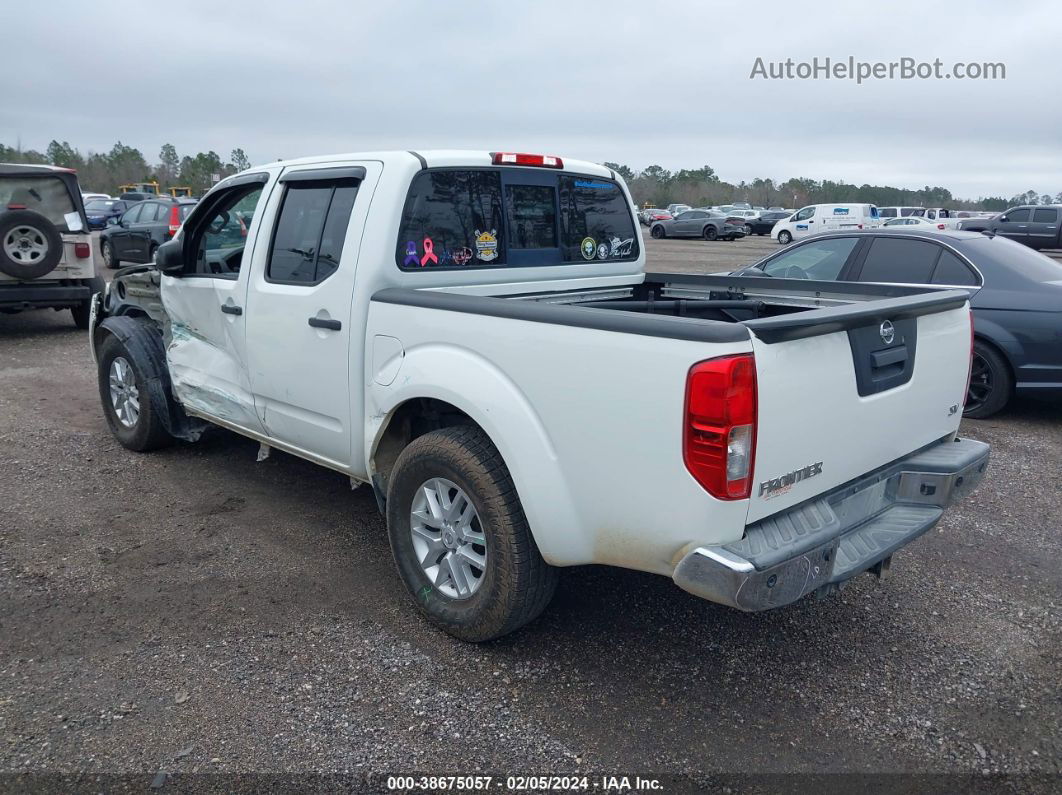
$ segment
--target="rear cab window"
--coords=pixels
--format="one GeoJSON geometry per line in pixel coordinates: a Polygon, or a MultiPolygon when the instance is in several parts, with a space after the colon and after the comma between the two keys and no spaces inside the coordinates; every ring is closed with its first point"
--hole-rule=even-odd
{"type": "Polygon", "coordinates": [[[560,172],[503,167],[499,168],[443,168],[423,170],[413,178],[406,201],[396,244],[396,264],[403,270],[536,266],[610,260],[632,260],[640,256],[639,241],[631,209],[620,185],[611,179],[560,172]]]}

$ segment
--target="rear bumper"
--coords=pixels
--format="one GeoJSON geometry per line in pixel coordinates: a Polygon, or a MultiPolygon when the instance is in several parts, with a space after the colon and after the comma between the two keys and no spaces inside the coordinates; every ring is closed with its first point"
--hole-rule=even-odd
{"type": "Polygon", "coordinates": [[[64,285],[58,284],[50,285],[46,283],[37,285],[19,284],[8,286],[0,285],[0,310],[16,310],[46,307],[57,307],[76,306],[91,297],[91,288],[83,285],[64,285]]]}
{"type": "Polygon", "coordinates": [[[697,548],[681,559],[672,577],[678,586],[698,596],[750,612],[787,605],[814,591],[827,592],[868,569],[880,575],[888,568],[893,553],[932,528],[942,517],[944,508],[967,495],[978,485],[987,468],[990,446],[967,438],[937,443],[790,510],[748,526],[743,540],[729,545],[697,548]]]}

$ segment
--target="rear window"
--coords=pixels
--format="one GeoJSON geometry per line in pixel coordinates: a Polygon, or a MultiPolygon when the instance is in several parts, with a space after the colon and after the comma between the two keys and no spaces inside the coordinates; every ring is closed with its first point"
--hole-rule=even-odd
{"type": "Polygon", "coordinates": [[[635,258],[639,255],[638,238],[627,198],[618,184],[608,179],[558,174],[554,184],[525,184],[507,183],[503,192],[501,173],[496,169],[439,169],[420,172],[412,182],[403,213],[396,248],[396,262],[402,269],[411,270],[433,267],[492,267],[519,264],[536,265],[635,258]]]}
{"type": "Polygon", "coordinates": [[[178,214],[181,221],[185,220],[194,208],[196,206],[193,204],[182,204],[178,206],[178,214]]]}
{"type": "Polygon", "coordinates": [[[65,183],[58,177],[20,177],[10,178],[0,178],[0,208],[31,210],[44,216],[62,232],[69,232],[65,215],[76,212],[72,199],[65,183]]]}

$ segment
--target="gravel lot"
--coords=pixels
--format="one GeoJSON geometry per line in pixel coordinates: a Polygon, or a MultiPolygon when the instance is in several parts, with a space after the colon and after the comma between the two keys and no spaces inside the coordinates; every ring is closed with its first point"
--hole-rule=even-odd
{"type": "MultiPolygon", "coordinates": [[[[162,770],[178,777],[192,772],[285,771],[684,774],[907,772],[984,776],[1039,773],[1016,786],[1049,791],[1062,771],[1062,649],[1059,610],[1062,605],[1062,408],[1024,401],[992,420],[964,423],[963,433],[994,445],[990,476],[970,500],[951,510],[938,528],[898,555],[886,582],[860,577],[839,595],[764,614],[744,614],[695,599],[664,578],[592,566],[568,571],[546,616],[516,635],[479,648],[454,641],[421,622],[394,572],[384,528],[369,490],[352,491],[343,477],[281,453],[256,464],[257,445],[225,431],[148,456],[123,451],[105,428],[86,342],[64,311],[0,317],[0,771],[135,772],[142,789],[162,770]]],[[[727,270],[777,249],[768,237],[733,242],[647,241],[651,269],[727,270]]],[[[954,790],[958,778],[921,783],[954,790]]],[[[5,777],[3,789],[33,783],[5,777]]]]}

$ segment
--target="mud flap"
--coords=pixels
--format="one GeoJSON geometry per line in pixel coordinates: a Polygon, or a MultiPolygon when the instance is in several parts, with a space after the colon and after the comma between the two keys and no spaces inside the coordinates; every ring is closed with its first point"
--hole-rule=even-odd
{"type": "Polygon", "coordinates": [[[205,422],[188,416],[173,396],[161,330],[151,321],[144,318],[125,316],[109,316],[99,324],[99,329],[115,336],[126,348],[129,354],[146,377],[146,387],[152,407],[160,418],[167,432],[176,438],[192,442],[197,441],[209,425],[205,422]]]}

